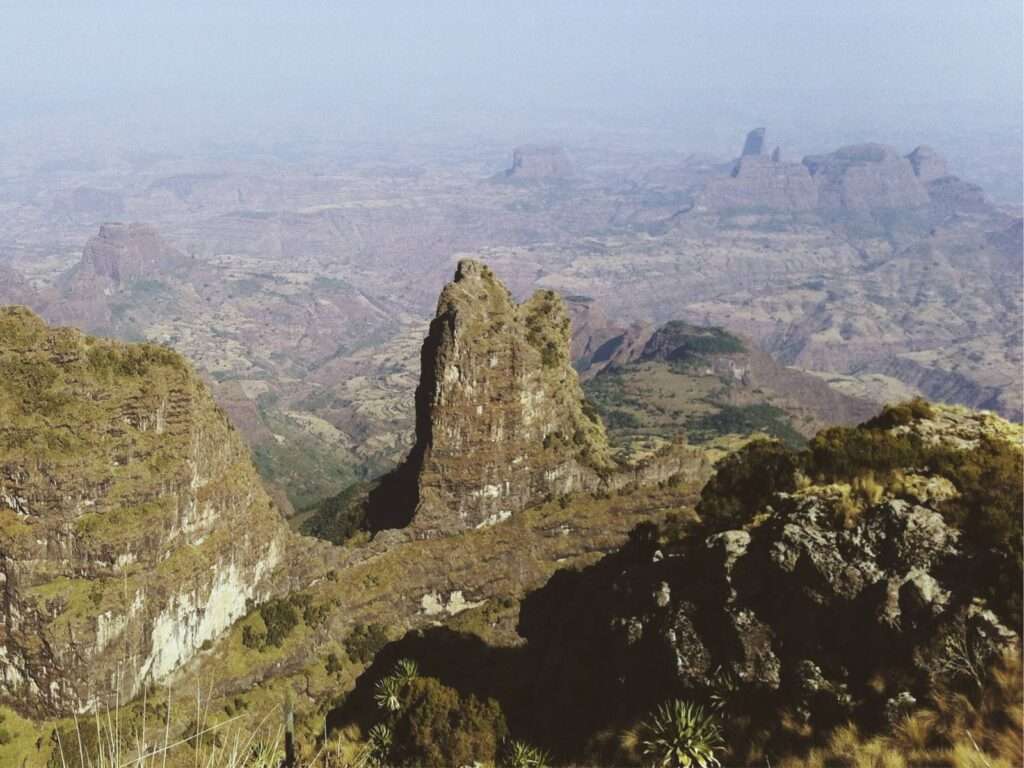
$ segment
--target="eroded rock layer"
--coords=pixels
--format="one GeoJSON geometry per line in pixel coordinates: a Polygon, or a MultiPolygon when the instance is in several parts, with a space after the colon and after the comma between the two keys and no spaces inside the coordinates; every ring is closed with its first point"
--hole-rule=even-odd
{"type": "Polygon", "coordinates": [[[246,448],[201,382],[178,354],[153,345],[127,345],[93,338],[71,329],[50,327],[23,307],[0,309],[0,699],[32,715],[81,712],[127,698],[179,667],[247,611],[247,602],[267,596],[272,572],[282,557],[286,534],[279,515],[260,485],[246,448]]]}
{"type": "Polygon", "coordinates": [[[422,348],[421,377],[416,396],[416,444],[400,474],[415,486],[413,526],[432,531],[477,527],[498,522],[550,496],[596,487],[613,468],[603,427],[595,413],[585,406],[582,391],[569,359],[570,322],[561,298],[549,291],[539,291],[519,306],[487,266],[468,260],[460,262],[455,278],[441,294],[436,315],[422,348]]]}

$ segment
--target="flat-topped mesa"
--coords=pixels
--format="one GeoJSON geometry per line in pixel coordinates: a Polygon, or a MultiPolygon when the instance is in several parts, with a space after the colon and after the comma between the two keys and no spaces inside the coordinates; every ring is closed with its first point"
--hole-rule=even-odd
{"type": "Polygon", "coordinates": [[[504,172],[504,177],[510,179],[537,181],[546,180],[562,180],[570,178],[574,175],[574,169],[563,147],[559,145],[525,145],[514,148],[512,166],[504,172]]]}
{"type": "MultiPolygon", "coordinates": [[[[489,268],[469,259],[459,263],[454,280],[444,288],[422,349],[421,376],[416,395],[416,443],[407,460],[389,481],[414,485],[411,526],[418,531],[432,533],[479,527],[498,522],[551,497],[597,487],[614,467],[603,426],[594,412],[585,406],[582,390],[569,358],[570,322],[562,299],[551,291],[539,291],[519,306],[489,268]]],[[[383,524],[371,509],[371,527],[388,527],[394,523],[383,524]]]]}
{"type": "Polygon", "coordinates": [[[260,484],[247,449],[196,374],[178,354],[155,345],[130,345],[89,337],[73,329],[50,327],[24,307],[0,308],[0,564],[0,584],[3,588],[0,616],[0,701],[33,716],[78,713],[123,702],[180,667],[246,613],[248,600],[262,600],[274,590],[273,571],[282,560],[288,539],[286,527],[260,484]]]}

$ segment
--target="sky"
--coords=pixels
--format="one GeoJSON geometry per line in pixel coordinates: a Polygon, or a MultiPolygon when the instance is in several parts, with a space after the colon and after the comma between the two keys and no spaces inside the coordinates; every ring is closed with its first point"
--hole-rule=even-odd
{"type": "Polygon", "coordinates": [[[537,132],[557,133],[574,120],[621,129],[678,125],[710,138],[736,121],[762,119],[776,125],[834,130],[850,123],[888,125],[913,120],[1016,129],[1020,122],[1022,94],[1022,3],[1018,0],[704,0],[649,1],[568,0],[369,2],[294,0],[271,2],[118,0],[0,1],[0,120],[35,113],[59,120],[62,113],[133,114],[135,123],[180,124],[178,130],[229,131],[242,125],[252,133],[348,120],[354,129],[407,133],[477,125],[481,131],[534,125],[537,132]]]}

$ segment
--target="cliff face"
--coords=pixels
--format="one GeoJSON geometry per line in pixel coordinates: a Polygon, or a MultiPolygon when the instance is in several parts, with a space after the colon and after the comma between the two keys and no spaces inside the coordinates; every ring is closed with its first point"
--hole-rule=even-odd
{"type": "Polygon", "coordinates": [[[127,345],[91,338],[71,329],[50,327],[23,307],[8,307],[0,313],[0,698],[33,715],[82,712],[112,701],[118,691],[123,701],[180,666],[246,612],[246,602],[267,596],[270,574],[282,556],[286,533],[278,514],[261,487],[244,446],[202,384],[179,355],[151,345],[127,345]]]}
{"type": "Polygon", "coordinates": [[[416,394],[416,444],[399,474],[415,486],[413,526],[422,530],[439,531],[482,526],[498,522],[544,498],[598,485],[600,475],[613,467],[602,424],[584,405],[582,390],[569,359],[570,322],[562,300],[553,292],[541,291],[519,306],[487,266],[469,260],[460,262],[455,278],[441,293],[436,314],[422,348],[421,377],[416,394]]]}

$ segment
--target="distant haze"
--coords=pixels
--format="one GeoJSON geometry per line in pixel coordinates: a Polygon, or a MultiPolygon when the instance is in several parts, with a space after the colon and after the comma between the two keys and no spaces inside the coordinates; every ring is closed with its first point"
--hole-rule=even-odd
{"type": "Polygon", "coordinates": [[[63,135],[72,125],[82,142],[118,134],[126,141],[232,138],[249,141],[323,134],[343,138],[435,141],[487,136],[497,141],[622,136],[624,141],[668,143],[681,149],[727,151],[752,124],[767,124],[774,135],[813,150],[866,138],[960,142],[985,135],[1020,136],[1022,101],[1022,12],[1020,0],[865,0],[845,2],[825,0],[661,2],[549,1],[383,2],[160,2],[18,0],[3,4],[0,37],[0,132],[37,137],[40,123],[63,135]]]}

